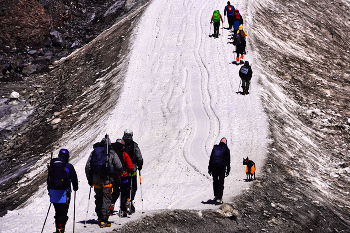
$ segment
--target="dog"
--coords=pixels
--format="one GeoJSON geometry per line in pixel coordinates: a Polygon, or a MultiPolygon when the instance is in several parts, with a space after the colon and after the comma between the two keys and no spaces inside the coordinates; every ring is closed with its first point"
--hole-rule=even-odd
{"type": "Polygon", "coordinates": [[[247,157],[245,160],[243,157],[243,165],[246,165],[246,169],[247,181],[249,181],[253,180],[253,176],[255,181],[256,177],[255,179],[255,173],[256,167],[255,163],[247,157]]]}

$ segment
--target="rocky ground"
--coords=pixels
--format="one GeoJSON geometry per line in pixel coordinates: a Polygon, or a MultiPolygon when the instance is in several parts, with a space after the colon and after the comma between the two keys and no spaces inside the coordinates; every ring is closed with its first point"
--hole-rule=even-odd
{"type": "MultiPolygon", "coordinates": [[[[129,232],[304,232],[350,232],[350,202],[348,197],[350,184],[349,131],[349,90],[350,78],[349,31],[350,23],[348,2],[336,0],[330,4],[313,0],[254,2],[255,16],[250,27],[260,29],[249,33],[250,37],[248,42],[257,46],[253,49],[259,52],[261,61],[267,61],[264,65],[265,77],[259,77],[265,90],[263,96],[265,109],[269,118],[271,137],[268,156],[265,165],[258,170],[259,176],[250,189],[233,200],[231,205],[223,205],[219,211],[199,211],[187,210],[166,211],[137,220],[112,231],[129,232]],[[292,42],[298,45],[292,53],[281,46],[282,42],[292,42]],[[270,36],[262,32],[272,32],[274,40],[269,44],[263,43],[262,37],[270,36]],[[276,94],[275,88],[281,89],[289,99],[284,99],[276,94]]],[[[94,83],[101,74],[95,74],[94,69],[103,71],[105,67],[109,67],[127,52],[128,38],[130,34],[130,25],[135,22],[133,17],[118,32],[118,44],[106,45],[104,49],[93,50],[80,60],[70,60],[59,66],[49,65],[39,74],[19,75],[18,81],[1,83],[0,93],[7,98],[12,90],[19,91],[24,110],[33,112],[25,123],[12,128],[8,127],[1,131],[0,143],[2,150],[0,166],[1,176],[0,199],[1,214],[16,207],[30,196],[35,190],[35,185],[43,182],[44,177],[37,177],[30,189],[16,189],[16,183],[20,177],[41,155],[49,150],[58,138],[78,120],[76,112],[85,112],[83,99],[77,99],[87,86],[94,83]],[[110,56],[100,56],[114,46],[121,46],[110,56]],[[55,126],[53,119],[61,119],[60,127],[55,126]],[[69,79],[73,74],[77,78],[69,79]],[[83,67],[78,71],[75,67],[83,67]]],[[[20,72],[7,70],[1,79],[15,80],[20,72]],[[15,78],[11,78],[11,72],[15,73],[15,78]]],[[[36,50],[35,57],[42,47],[32,45],[24,57],[31,58],[29,51],[36,50]]],[[[11,50],[2,49],[6,58],[17,53],[11,46],[11,50]]],[[[3,7],[1,17],[11,8],[3,7]]],[[[76,40],[72,35],[71,44],[76,40]]],[[[74,5],[84,1],[74,1],[74,5]]],[[[12,110],[8,106],[7,113],[12,110]]],[[[41,13],[44,20],[45,14],[41,13]]]]}
{"type": "MultiPolygon", "coordinates": [[[[28,27],[32,19],[28,17],[20,17],[29,9],[41,13],[43,17],[54,18],[52,29],[71,36],[62,38],[62,46],[51,45],[55,37],[50,36],[50,27],[39,36],[50,40],[51,44],[47,47],[39,41],[34,41],[24,37],[18,38],[9,36],[0,39],[7,44],[1,51],[3,63],[10,55],[24,61],[24,69],[7,69],[0,78],[0,96],[2,96],[0,104],[0,117],[1,121],[0,138],[1,155],[0,160],[0,215],[5,214],[7,210],[15,208],[26,200],[37,189],[37,185],[44,181],[44,177],[35,177],[32,186],[18,189],[17,182],[30,167],[48,151],[52,149],[58,139],[77,122],[81,114],[89,110],[89,103],[80,95],[91,86],[104,74],[103,70],[115,68],[128,52],[129,38],[138,17],[137,13],[119,27],[114,29],[114,34],[107,35],[114,37],[113,43],[104,44],[104,50],[97,47],[92,48],[79,59],[71,59],[60,64],[54,61],[74,50],[69,43],[73,41],[80,41],[79,47],[95,38],[102,31],[138,9],[148,1],[135,1],[75,1],[68,5],[77,10],[71,13],[72,23],[48,14],[44,3],[40,4],[36,1],[5,1],[1,17],[2,29],[8,31],[9,35],[16,35],[17,27],[11,24],[11,22],[3,19],[12,17],[13,21],[19,20],[21,29],[28,27]],[[53,53],[48,63],[40,63],[45,56],[37,52],[42,49],[53,53]],[[33,72],[26,73],[26,67],[39,63],[43,66],[37,69],[33,72]],[[10,100],[10,94],[14,91],[18,92],[20,96],[17,102],[10,100]],[[24,48],[17,48],[21,43],[27,43],[24,48]],[[85,15],[91,15],[92,21],[87,19],[85,15]],[[37,51],[30,54],[28,49],[37,51]],[[5,40],[11,37],[11,41],[5,40]]],[[[46,1],[49,6],[61,11],[67,8],[67,1],[46,1]]],[[[104,98],[108,98],[111,93],[98,93],[104,98]]],[[[10,67],[14,67],[14,63],[10,60],[10,67]]],[[[118,89],[113,93],[118,95],[118,89]]],[[[34,30],[30,27],[28,31],[34,30]]],[[[103,39],[98,43],[103,43],[103,39]]],[[[115,72],[120,72],[117,68],[115,72]]]]}

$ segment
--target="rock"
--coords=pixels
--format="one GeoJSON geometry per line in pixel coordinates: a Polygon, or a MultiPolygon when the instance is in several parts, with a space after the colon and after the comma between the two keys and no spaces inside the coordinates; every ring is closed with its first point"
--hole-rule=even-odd
{"type": "Polygon", "coordinates": [[[53,28],[50,32],[51,39],[52,41],[52,45],[58,47],[62,47],[63,43],[63,39],[61,33],[54,29],[53,28]]]}
{"type": "Polygon", "coordinates": [[[10,99],[14,99],[18,100],[20,96],[20,94],[18,92],[14,91],[10,94],[10,99]]]}
{"type": "Polygon", "coordinates": [[[29,53],[27,54],[34,55],[38,52],[35,50],[31,50],[27,52],[29,53]]]}
{"type": "Polygon", "coordinates": [[[61,119],[60,118],[56,118],[52,120],[51,123],[53,125],[55,125],[61,122],[61,119]]]}

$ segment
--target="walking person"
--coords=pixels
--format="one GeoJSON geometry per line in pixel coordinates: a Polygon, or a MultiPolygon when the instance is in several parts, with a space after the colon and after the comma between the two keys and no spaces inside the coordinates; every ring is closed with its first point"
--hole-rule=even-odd
{"type": "Polygon", "coordinates": [[[211,22],[209,23],[213,23],[214,21],[214,38],[218,38],[219,34],[220,21],[220,19],[223,24],[223,20],[221,15],[219,11],[220,10],[215,10],[213,13],[213,15],[211,19],[211,22]]]}
{"type": "Polygon", "coordinates": [[[118,139],[117,138],[116,143],[112,143],[112,147],[117,154],[123,166],[123,170],[122,174],[117,177],[116,181],[113,185],[112,204],[112,206],[111,211],[112,211],[119,196],[121,193],[120,200],[120,208],[121,214],[120,212],[120,217],[127,217],[127,207],[126,205],[130,196],[130,192],[131,176],[128,174],[132,174],[134,171],[133,164],[129,156],[125,151],[125,141],[122,139],[118,139]]]}
{"type": "Polygon", "coordinates": [[[71,183],[74,191],[78,191],[78,180],[76,172],[72,164],[68,163],[69,159],[69,151],[66,149],[61,149],[58,154],[58,158],[51,159],[49,167],[48,175],[47,180],[47,186],[50,196],[50,200],[53,204],[55,209],[55,217],[56,233],[64,233],[65,229],[66,222],[68,221],[68,211],[71,198],[71,183]]]}
{"type": "Polygon", "coordinates": [[[213,199],[216,203],[217,204],[221,204],[224,202],[222,201],[224,186],[224,179],[229,175],[230,171],[230,151],[227,145],[227,140],[224,136],[218,145],[214,145],[214,146],[212,150],[209,162],[208,171],[209,175],[213,176],[213,183],[214,199],[213,199]]]}
{"type": "Polygon", "coordinates": [[[233,25],[234,14],[235,10],[234,6],[230,4],[230,1],[227,2],[227,7],[226,5],[224,11],[224,15],[225,17],[227,12],[227,17],[229,26],[229,30],[231,30],[233,25]]]}
{"type": "Polygon", "coordinates": [[[139,147],[137,143],[133,141],[133,131],[130,129],[126,129],[122,138],[125,142],[125,151],[129,156],[133,164],[133,173],[130,174],[131,178],[132,185],[131,192],[131,205],[130,214],[134,213],[135,212],[134,199],[136,194],[137,188],[137,170],[141,171],[142,170],[143,162],[143,158],[139,147]]]}
{"type": "Polygon", "coordinates": [[[237,8],[234,12],[233,17],[233,26],[234,34],[236,34],[239,29],[239,26],[242,25],[243,25],[243,18],[239,12],[239,11],[237,8]]]}
{"type": "Polygon", "coordinates": [[[244,64],[244,57],[246,45],[246,38],[247,34],[243,29],[243,27],[244,26],[240,25],[238,30],[234,37],[234,43],[236,46],[236,54],[237,52],[236,63],[237,65],[242,64],[244,64]]]}
{"type": "Polygon", "coordinates": [[[117,175],[122,173],[122,164],[118,156],[115,151],[111,147],[111,143],[107,134],[100,142],[98,142],[93,145],[93,150],[90,155],[86,164],[85,171],[86,175],[89,185],[94,187],[95,195],[95,211],[98,217],[98,222],[100,227],[102,228],[111,226],[111,224],[108,220],[111,206],[112,202],[113,184],[117,175]]]}
{"type": "Polygon", "coordinates": [[[252,77],[252,73],[253,73],[248,61],[245,61],[244,65],[240,68],[239,73],[239,75],[242,81],[243,95],[249,94],[248,90],[249,92],[250,81],[252,77]]]}

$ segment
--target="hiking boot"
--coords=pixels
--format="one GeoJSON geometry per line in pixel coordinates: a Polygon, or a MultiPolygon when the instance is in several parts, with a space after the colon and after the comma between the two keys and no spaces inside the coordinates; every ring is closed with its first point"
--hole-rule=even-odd
{"type": "Polygon", "coordinates": [[[216,202],[216,204],[223,204],[223,203],[222,199],[217,199],[216,202]]]}
{"type": "Polygon", "coordinates": [[[109,214],[109,216],[113,215],[114,209],[114,204],[111,204],[109,214]]]}
{"type": "Polygon", "coordinates": [[[134,203],[132,200],[129,212],[129,215],[133,214],[134,212],[135,214],[135,210],[134,203]]]}
{"type": "Polygon", "coordinates": [[[64,233],[64,230],[66,229],[62,228],[61,229],[57,229],[56,232],[57,233],[64,233]]]}
{"type": "Polygon", "coordinates": [[[100,228],[111,227],[111,222],[106,221],[108,222],[102,222],[101,220],[100,224],[100,228]]]}
{"type": "Polygon", "coordinates": [[[127,212],[126,211],[122,211],[122,209],[119,216],[122,217],[120,218],[127,217],[127,212]]]}
{"type": "Polygon", "coordinates": [[[214,202],[215,200],[215,203],[217,199],[216,195],[213,199],[214,202]]]}

